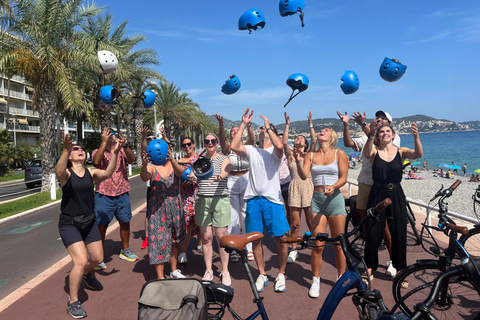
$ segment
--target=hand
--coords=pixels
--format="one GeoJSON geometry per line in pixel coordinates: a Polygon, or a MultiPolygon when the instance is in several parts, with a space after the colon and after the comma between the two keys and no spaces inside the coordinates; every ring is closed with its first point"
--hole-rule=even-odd
{"type": "MultiPolygon", "coordinates": [[[[159,133],[163,136],[161,137],[165,137],[165,129],[163,126],[159,128],[159,133]]],[[[155,138],[157,138],[156,136],[155,138]]]]}
{"type": "Polygon", "coordinates": [[[145,168],[150,161],[148,155],[146,151],[143,151],[142,154],[142,166],[145,166],[145,168]]]}
{"type": "Polygon", "coordinates": [[[309,126],[313,126],[313,118],[312,113],[313,112],[309,111],[309,115],[307,117],[309,126]]]}
{"type": "Polygon", "coordinates": [[[170,146],[168,149],[167,156],[167,160],[171,162],[172,162],[176,160],[173,158],[172,152],[170,146]]]}
{"type": "Polygon", "coordinates": [[[67,134],[64,132],[62,132],[62,136],[64,144],[64,148],[70,153],[72,148],[73,142],[72,138],[67,134]]]}
{"type": "Polygon", "coordinates": [[[362,125],[366,120],[366,112],[364,112],[363,117],[360,112],[357,111],[352,114],[352,119],[353,117],[354,121],[360,125],[362,125]]]}
{"type": "Polygon", "coordinates": [[[295,148],[294,149],[294,157],[297,164],[298,164],[302,161],[303,161],[302,157],[301,156],[301,152],[295,148]]]}
{"type": "Polygon", "coordinates": [[[112,134],[110,130],[108,129],[104,129],[102,135],[102,143],[107,143],[109,139],[112,134]]]}
{"type": "Polygon", "coordinates": [[[266,130],[269,128],[270,128],[270,123],[268,118],[262,115],[259,117],[263,120],[264,120],[265,131],[266,130]]]}
{"type": "Polygon", "coordinates": [[[116,144],[115,146],[114,153],[118,155],[118,152],[119,154],[121,148],[124,146],[126,139],[122,139],[120,138],[116,140],[116,144]]]}
{"type": "Polygon", "coordinates": [[[335,188],[334,187],[329,185],[328,187],[327,185],[324,193],[324,195],[328,197],[328,196],[332,196],[335,190],[335,188]]]}
{"type": "Polygon", "coordinates": [[[290,121],[289,117],[285,111],[284,113],[285,121],[286,125],[290,125],[290,121]]]}
{"type": "Polygon", "coordinates": [[[381,125],[383,123],[381,119],[377,120],[374,119],[370,124],[370,135],[376,135],[376,131],[381,125]]]}
{"type": "Polygon", "coordinates": [[[246,125],[248,125],[251,121],[253,117],[253,110],[249,113],[250,109],[248,107],[243,114],[242,117],[242,122],[246,125]]]}
{"type": "Polygon", "coordinates": [[[345,112],[345,115],[343,115],[338,111],[337,110],[337,114],[342,122],[345,126],[348,126],[349,122],[349,119],[348,114],[349,113],[345,112]]]}
{"type": "Polygon", "coordinates": [[[222,180],[222,178],[220,174],[217,175],[217,176],[212,179],[212,180],[208,185],[209,187],[212,183],[217,182],[218,182],[222,180]]]}
{"type": "Polygon", "coordinates": [[[412,121],[412,126],[411,131],[412,135],[416,138],[418,137],[418,129],[417,125],[413,122],[412,121]]]}
{"type": "Polygon", "coordinates": [[[150,129],[146,126],[145,126],[140,129],[140,130],[142,138],[142,140],[146,140],[149,130],[150,129]]]}
{"type": "Polygon", "coordinates": [[[224,126],[223,118],[224,117],[218,114],[214,114],[214,115],[217,120],[219,124],[219,126],[224,126]]]}
{"type": "Polygon", "coordinates": [[[120,142],[122,148],[123,147],[124,147],[127,141],[127,140],[124,136],[123,132],[121,132],[118,137],[117,140],[117,142],[120,142]]]}

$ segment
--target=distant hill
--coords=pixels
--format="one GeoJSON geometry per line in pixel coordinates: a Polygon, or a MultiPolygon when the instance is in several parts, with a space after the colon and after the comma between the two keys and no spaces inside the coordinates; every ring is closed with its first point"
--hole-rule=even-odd
{"type": "MultiPolygon", "coordinates": [[[[419,132],[436,132],[455,131],[476,130],[480,130],[480,121],[470,121],[457,123],[453,121],[442,119],[438,119],[424,115],[419,114],[415,115],[393,119],[393,127],[400,133],[410,133],[411,123],[415,122],[419,128],[419,132]]],[[[332,127],[341,137],[343,132],[343,125],[339,119],[340,118],[319,118],[313,120],[314,127],[317,131],[322,128],[327,127],[332,127]]],[[[290,132],[293,134],[308,133],[308,123],[307,119],[302,121],[295,121],[290,123],[290,132]]],[[[226,129],[230,129],[231,127],[240,125],[242,121],[234,121],[224,118],[224,124],[226,129]]],[[[361,132],[360,126],[350,118],[349,129],[353,132],[361,132]]],[[[280,132],[284,131],[285,123],[277,124],[277,128],[280,132]]],[[[212,115],[209,117],[213,123],[217,123],[216,118],[212,115]]],[[[258,129],[259,125],[252,123],[253,129],[258,129]]],[[[369,123],[374,119],[371,118],[367,118],[366,122],[369,123]]]]}

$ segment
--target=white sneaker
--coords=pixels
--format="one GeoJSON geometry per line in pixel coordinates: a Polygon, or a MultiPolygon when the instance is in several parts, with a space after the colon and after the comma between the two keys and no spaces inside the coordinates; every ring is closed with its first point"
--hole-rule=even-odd
{"type": "Polygon", "coordinates": [[[256,288],[258,292],[262,292],[264,289],[264,287],[268,285],[269,281],[267,275],[264,274],[260,274],[257,279],[255,285],[256,283],[256,288]]]}
{"type": "Polygon", "coordinates": [[[284,274],[279,273],[275,281],[274,291],[277,292],[282,292],[286,291],[285,276],[284,274]]]}
{"type": "Polygon", "coordinates": [[[183,264],[188,262],[187,258],[186,253],[180,253],[178,257],[178,263],[183,264]]]}
{"type": "Polygon", "coordinates": [[[202,253],[203,252],[203,248],[202,245],[197,245],[196,251],[199,253],[202,253]]]}
{"type": "Polygon", "coordinates": [[[312,284],[308,293],[309,297],[314,298],[315,298],[319,297],[320,285],[320,277],[313,277],[312,284]]]}
{"type": "Polygon", "coordinates": [[[181,272],[179,269],[177,269],[172,272],[170,272],[170,277],[173,279],[179,279],[186,278],[181,272]]]}
{"type": "Polygon", "coordinates": [[[396,277],[397,272],[396,268],[393,267],[392,261],[388,261],[387,263],[388,267],[386,271],[386,275],[387,275],[394,278],[396,277]]]}
{"type": "Polygon", "coordinates": [[[287,263],[291,263],[295,262],[299,255],[297,251],[298,250],[292,250],[289,254],[287,258],[287,263]]]}

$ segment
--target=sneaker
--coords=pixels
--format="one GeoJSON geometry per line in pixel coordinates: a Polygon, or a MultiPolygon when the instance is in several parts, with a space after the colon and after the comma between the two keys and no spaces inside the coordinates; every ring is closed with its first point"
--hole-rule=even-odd
{"type": "Polygon", "coordinates": [[[230,256],[230,260],[233,262],[238,262],[239,258],[237,253],[234,251],[233,251],[230,256]]]}
{"type": "Polygon", "coordinates": [[[397,272],[396,268],[393,267],[392,261],[388,261],[387,263],[388,267],[386,271],[386,275],[387,275],[394,278],[395,277],[396,277],[397,272]]]}
{"type": "Polygon", "coordinates": [[[284,274],[279,273],[276,279],[275,278],[275,282],[274,291],[277,292],[282,292],[286,291],[285,276],[284,274]]]}
{"type": "Polygon", "coordinates": [[[312,284],[308,293],[309,297],[314,298],[315,298],[319,297],[320,285],[320,277],[313,277],[312,284]]]}
{"type": "Polygon", "coordinates": [[[107,268],[105,263],[103,262],[99,264],[95,267],[94,266],[94,270],[98,271],[101,270],[105,270],[107,268]]]}
{"type": "Polygon", "coordinates": [[[66,310],[68,314],[72,317],[76,319],[81,319],[87,317],[87,313],[86,312],[81,305],[80,301],[76,301],[72,303],[71,304],[69,300],[67,303],[67,308],[66,310]]]}
{"type": "Polygon", "coordinates": [[[186,278],[181,272],[179,269],[177,269],[171,272],[170,273],[170,278],[175,279],[181,279],[186,278]]]}
{"type": "Polygon", "coordinates": [[[248,261],[252,261],[254,260],[254,256],[253,251],[248,251],[247,256],[248,261]]]}
{"type": "Polygon", "coordinates": [[[224,271],[226,270],[222,271],[220,275],[222,279],[222,284],[226,286],[230,286],[232,282],[231,279],[231,277],[229,271],[224,271]]]}
{"type": "Polygon", "coordinates": [[[180,253],[178,257],[178,263],[183,264],[188,262],[187,258],[186,253],[180,253]]]}
{"type": "Polygon", "coordinates": [[[199,253],[202,253],[203,252],[203,248],[202,245],[197,245],[196,251],[199,253]]]}
{"type": "Polygon", "coordinates": [[[133,261],[131,262],[138,260],[138,256],[134,254],[133,253],[128,247],[127,249],[123,250],[121,250],[119,257],[121,259],[129,261],[133,261]]]}
{"type": "Polygon", "coordinates": [[[141,246],[141,249],[144,249],[148,247],[148,237],[146,237],[143,242],[141,246]]]}
{"type": "Polygon", "coordinates": [[[102,285],[100,283],[95,277],[93,273],[88,273],[88,274],[83,276],[83,280],[87,288],[91,290],[97,291],[102,289],[102,285]]]}
{"type": "Polygon", "coordinates": [[[213,281],[213,271],[211,270],[207,270],[204,275],[202,279],[202,280],[207,281],[213,281]]]}
{"type": "Polygon", "coordinates": [[[292,250],[289,254],[287,258],[287,263],[291,263],[295,262],[299,255],[297,250],[292,250]]]}
{"type": "Polygon", "coordinates": [[[268,278],[266,274],[260,274],[257,279],[255,284],[258,292],[262,292],[263,291],[265,286],[267,286],[269,282],[268,278]]]}

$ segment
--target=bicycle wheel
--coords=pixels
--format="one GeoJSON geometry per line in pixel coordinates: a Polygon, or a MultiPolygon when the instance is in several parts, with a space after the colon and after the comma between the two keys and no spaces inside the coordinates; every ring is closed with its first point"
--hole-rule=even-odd
{"type": "MultiPolygon", "coordinates": [[[[413,311],[413,306],[426,300],[430,294],[434,281],[442,272],[437,261],[432,260],[414,264],[403,269],[397,276],[394,281],[392,288],[394,298],[396,302],[402,301],[399,308],[410,316],[413,311]],[[402,284],[405,280],[408,281],[408,288],[403,288],[402,284]]],[[[431,308],[431,313],[439,319],[480,319],[480,293],[470,281],[464,278],[450,279],[448,286],[446,299],[446,304],[442,305],[440,296],[436,303],[431,308]]]]}
{"type": "Polygon", "coordinates": [[[480,258],[480,228],[475,228],[468,231],[470,232],[466,235],[462,235],[459,240],[459,241],[465,248],[470,255],[475,258],[480,258]]]}
{"type": "Polygon", "coordinates": [[[409,203],[407,201],[407,216],[414,238],[412,239],[407,234],[407,245],[410,246],[415,246],[420,244],[420,236],[418,231],[416,227],[416,220],[414,216],[413,211],[411,208],[409,203]]]}
{"type": "MultiPolygon", "coordinates": [[[[350,244],[349,251],[357,261],[357,263],[362,260],[362,256],[364,252],[365,242],[362,236],[361,231],[358,231],[355,235],[350,238],[350,244]]],[[[356,212],[351,212],[347,216],[346,220],[345,229],[345,233],[349,232],[349,231],[353,230],[356,225],[360,220],[360,218],[356,212]]]]}

